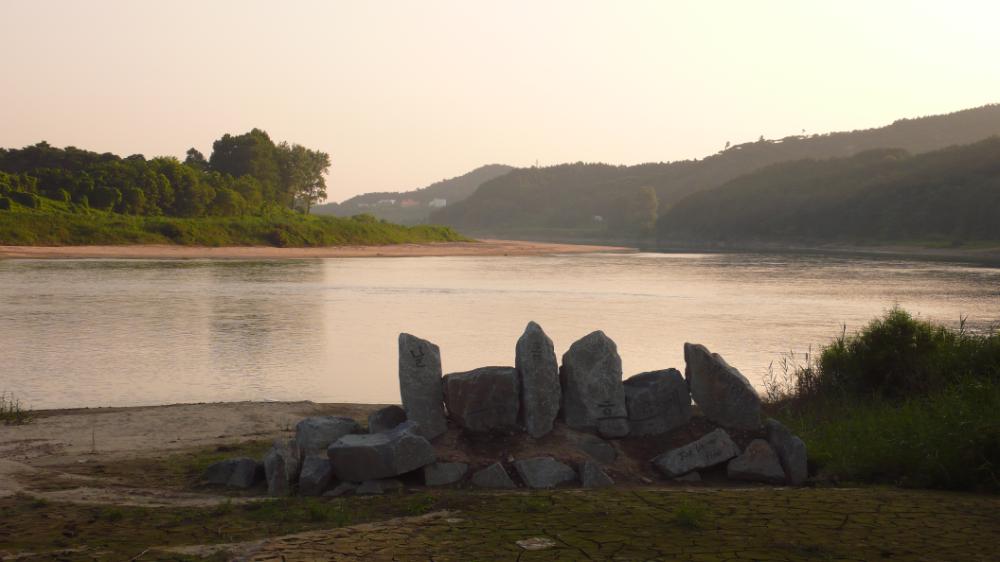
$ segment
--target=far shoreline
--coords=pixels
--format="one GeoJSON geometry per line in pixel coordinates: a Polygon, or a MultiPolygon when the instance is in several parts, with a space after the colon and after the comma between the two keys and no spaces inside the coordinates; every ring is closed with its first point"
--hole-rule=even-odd
{"type": "Polygon", "coordinates": [[[15,246],[0,245],[0,259],[242,259],[265,260],[360,257],[437,257],[460,256],[524,256],[578,253],[637,253],[637,248],[618,246],[488,239],[471,242],[446,242],[419,244],[361,245],[286,248],[267,246],[231,246],[215,247],[171,245],[15,246]]]}

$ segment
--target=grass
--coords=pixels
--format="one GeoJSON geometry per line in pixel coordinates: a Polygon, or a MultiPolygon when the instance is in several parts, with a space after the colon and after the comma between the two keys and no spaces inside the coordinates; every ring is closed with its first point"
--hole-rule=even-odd
{"type": "Polygon", "coordinates": [[[406,227],[381,221],[369,215],[346,218],[307,215],[286,211],[276,211],[260,216],[186,218],[134,216],[83,208],[73,204],[42,198],[40,208],[30,208],[15,204],[8,210],[0,210],[0,245],[89,245],[166,244],[209,246],[251,246],[314,247],[348,245],[376,245],[462,241],[469,240],[449,228],[429,225],[406,227]]]}
{"type": "Polygon", "coordinates": [[[23,405],[19,399],[11,393],[3,391],[0,394],[0,421],[6,425],[20,425],[30,423],[33,419],[33,412],[23,405]]]}
{"type": "Polygon", "coordinates": [[[837,480],[947,489],[1000,492],[1000,332],[970,333],[961,327],[955,331],[914,318],[896,307],[855,334],[842,333],[814,359],[799,365],[782,362],[782,376],[772,376],[767,383],[768,410],[807,443],[811,470],[837,480]]]}

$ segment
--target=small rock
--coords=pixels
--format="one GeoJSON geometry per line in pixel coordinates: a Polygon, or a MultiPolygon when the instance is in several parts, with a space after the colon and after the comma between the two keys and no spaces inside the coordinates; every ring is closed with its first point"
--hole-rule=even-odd
{"type": "Polygon", "coordinates": [[[519,414],[519,396],[517,372],[513,367],[483,367],[471,371],[449,374],[444,377],[444,398],[449,416],[463,428],[473,432],[486,432],[516,428],[519,414]]]}
{"type": "Polygon", "coordinates": [[[514,466],[522,480],[529,488],[540,489],[553,488],[559,485],[571,482],[576,479],[576,473],[572,468],[550,457],[538,457],[515,461],[514,466]]]}
{"type": "Polygon", "coordinates": [[[676,368],[636,374],[623,382],[630,427],[630,435],[653,435],[665,433],[687,423],[691,417],[691,401],[686,380],[676,368]]]}
{"type": "Polygon", "coordinates": [[[260,464],[254,459],[244,457],[242,458],[227,459],[213,464],[208,467],[202,477],[203,481],[209,484],[220,485],[228,487],[245,489],[251,487],[259,481],[263,472],[260,464]]]}
{"type": "Polygon", "coordinates": [[[368,416],[368,429],[369,433],[379,433],[389,431],[396,427],[407,420],[406,413],[402,407],[395,405],[391,405],[375,411],[368,416]]]}
{"type": "Polygon", "coordinates": [[[693,471],[686,474],[676,477],[672,480],[679,482],[686,483],[700,483],[702,480],[700,473],[697,471],[693,471]]]}
{"type": "Polygon", "coordinates": [[[569,433],[569,440],[576,448],[602,464],[613,464],[617,458],[617,450],[612,444],[594,435],[582,433],[569,433]]]}
{"type": "Polygon", "coordinates": [[[533,551],[543,550],[555,547],[557,542],[547,537],[533,537],[516,541],[516,544],[524,550],[533,551]]]}
{"type": "Polygon", "coordinates": [[[743,454],[731,460],[727,466],[727,475],[729,479],[778,484],[785,483],[785,474],[781,466],[778,456],[769,444],[764,439],[755,439],[747,447],[743,454]]]}
{"type": "Polygon", "coordinates": [[[586,430],[595,430],[604,437],[613,438],[623,437],[629,433],[629,426],[622,377],[621,360],[614,342],[601,331],[595,331],[575,342],[564,355],[560,375],[563,394],[562,407],[566,424],[573,429],[586,430]]]}
{"type": "Polygon", "coordinates": [[[305,418],[296,425],[295,438],[296,445],[302,455],[312,455],[324,453],[329,445],[345,435],[360,432],[361,428],[355,420],[347,417],[327,416],[305,418]]]}
{"type": "Polygon", "coordinates": [[[331,484],[334,478],[332,467],[329,459],[316,456],[307,456],[303,461],[299,479],[299,494],[303,496],[318,496],[323,494],[331,484]]]}
{"type": "Polygon", "coordinates": [[[401,400],[408,419],[419,423],[419,434],[427,439],[432,439],[444,433],[447,429],[443,403],[442,373],[440,351],[437,345],[403,332],[399,337],[399,375],[401,400]]]}
{"type": "Polygon", "coordinates": [[[472,484],[478,487],[486,488],[507,489],[513,489],[517,487],[506,471],[500,463],[495,463],[474,473],[471,479],[472,484]]]}
{"type": "Polygon", "coordinates": [[[433,447],[425,438],[417,434],[417,423],[409,420],[390,431],[376,434],[353,434],[343,436],[326,450],[335,474],[340,481],[360,482],[393,477],[415,470],[435,461],[436,457],[433,447]]]}
{"type": "Polygon", "coordinates": [[[345,495],[354,493],[358,486],[357,484],[346,482],[342,482],[332,489],[327,491],[322,495],[325,497],[339,497],[345,495]]]}
{"type": "Polygon", "coordinates": [[[807,449],[803,441],[792,433],[778,421],[773,419],[768,419],[765,423],[765,428],[767,432],[767,440],[777,454],[787,477],[787,483],[794,486],[802,485],[808,475],[807,449]]]}
{"type": "Polygon", "coordinates": [[[426,486],[444,486],[456,483],[462,480],[469,468],[468,464],[457,462],[438,462],[424,466],[424,481],[426,486]]]}
{"type": "Polygon", "coordinates": [[[276,442],[265,456],[263,461],[268,489],[268,494],[277,497],[291,495],[295,483],[298,479],[300,467],[300,455],[294,440],[286,442],[276,442]]]}
{"type": "Polygon", "coordinates": [[[653,465],[666,477],[673,478],[686,474],[694,470],[699,470],[720,464],[740,454],[739,449],[729,436],[723,429],[719,428],[702,437],[702,438],[687,445],[673,449],[658,456],[652,460],[653,465]]]}
{"type": "Polygon", "coordinates": [[[725,427],[737,429],[754,430],[760,428],[760,397],[747,379],[736,369],[732,367],[719,355],[708,351],[704,346],[686,343],[684,347],[686,366],[685,374],[692,397],[699,406],[705,417],[725,427]]]}
{"type": "Polygon", "coordinates": [[[580,472],[581,480],[583,488],[599,488],[613,486],[615,481],[604,472],[598,464],[590,461],[585,461],[582,466],[580,472]]]}
{"type": "Polygon", "coordinates": [[[537,440],[550,432],[560,409],[561,393],[558,365],[552,341],[537,323],[529,322],[522,335],[518,340],[515,349],[515,365],[520,383],[521,416],[527,433],[537,440]]]}

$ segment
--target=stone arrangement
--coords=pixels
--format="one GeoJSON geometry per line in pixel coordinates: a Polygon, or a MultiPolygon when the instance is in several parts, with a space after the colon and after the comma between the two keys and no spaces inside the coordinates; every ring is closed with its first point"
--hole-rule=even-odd
{"type": "Polygon", "coordinates": [[[622,381],[622,363],[615,343],[601,331],[592,332],[572,344],[558,365],[552,341],[539,325],[531,321],[515,346],[515,366],[494,366],[443,375],[439,346],[409,334],[399,335],[399,380],[402,405],[385,407],[369,415],[367,432],[353,419],[342,417],[310,417],[298,422],[293,440],[276,442],[260,462],[248,458],[230,459],[211,465],[203,477],[205,483],[247,489],[264,480],[270,496],[305,495],[379,494],[404,487],[402,479],[427,486],[469,485],[489,489],[546,488],[574,485],[593,488],[615,485],[609,472],[620,455],[612,440],[639,440],[654,447],[667,435],[692,426],[695,408],[713,428],[692,441],[645,460],[662,477],[680,482],[701,482],[703,471],[719,468],[731,480],[776,484],[802,485],[808,475],[805,443],[774,419],[761,423],[760,397],[746,378],[720,356],[697,344],[684,344],[685,372],[669,369],[641,373],[622,381]],[[540,442],[564,424],[560,444],[584,453],[590,461],[561,461],[554,456],[510,457],[476,466],[439,459],[434,443],[452,428],[469,436],[517,436],[540,442]],[[741,448],[733,436],[747,446],[741,448]]]}

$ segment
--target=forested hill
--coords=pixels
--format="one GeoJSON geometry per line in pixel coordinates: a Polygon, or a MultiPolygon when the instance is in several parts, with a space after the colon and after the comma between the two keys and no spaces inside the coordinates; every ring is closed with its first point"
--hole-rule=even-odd
{"type": "Polygon", "coordinates": [[[452,205],[468,197],[483,183],[505,174],[514,169],[510,166],[498,164],[491,164],[480,167],[460,176],[440,181],[419,189],[403,192],[376,192],[359,195],[346,200],[340,204],[332,203],[316,206],[312,211],[317,214],[330,214],[338,216],[351,216],[362,213],[367,213],[392,222],[409,225],[426,223],[429,216],[435,205],[452,205]]]}
{"type": "Polygon", "coordinates": [[[659,218],[658,241],[664,246],[703,242],[722,242],[740,245],[760,242],[835,243],[855,244],[878,243],[930,243],[961,244],[967,242],[1000,240],[1000,136],[975,143],[916,155],[897,149],[870,150],[848,158],[820,160],[809,159],[774,165],[732,181],[719,188],[691,195],[659,218]]]}
{"type": "Polygon", "coordinates": [[[806,158],[843,157],[878,148],[899,148],[915,154],[959,144],[969,144],[1000,133],[1000,105],[995,104],[944,115],[901,120],[882,128],[807,136],[797,136],[740,144],[700,160],[626,166],[577,163],[544,168],[520,169],[485,183],[468,199],[432,213],[431,222],[451,225],[468,232],[514,233],[527,230],[538,236],[563,233],[595,236],[633,236],[651,233],[653,225],[649,217],[665,214],[678,202],[692,193],[717,187],[740,176],[772,164],[806,158]],[[649,197],[649,191],[651,187],[656,198],[649,197]]]}

